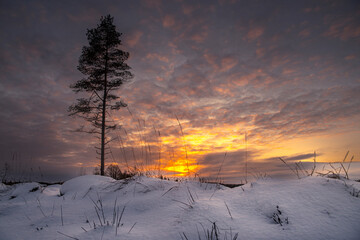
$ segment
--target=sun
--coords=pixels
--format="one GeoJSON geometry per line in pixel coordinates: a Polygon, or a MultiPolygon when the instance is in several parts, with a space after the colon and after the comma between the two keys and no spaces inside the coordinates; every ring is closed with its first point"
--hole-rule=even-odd
{"type": "Polygon", "coordinates": [[[171,175],[182,176],[186,176],[190,173],[198,173],[204,166],[198,164],[199,160],[204,156],[211,153],[236,151],[240,148],[244,147],[243,140],[244,137],[241,133],[241,128],[234,129],[233,127],[214,127],[210,129],[196,128],[187,126],[182,136],[171,135],[169,136],[162,136],[160,141],[165,152],[172,152],[170,158],[164,159],[161,161],[166,163],[162,170],[169,173],[171,175]]]}
{"type": "Polygon", "coordinates": [[[199,170],[199,166],[197,165],[189,165],[189,166],[185,163],[181,162],[177,162],[172,165],[165,167],[162,169],[168,172],[172,172],[174,176],[187,176],[191,173],[195,173],[199,170]]]}

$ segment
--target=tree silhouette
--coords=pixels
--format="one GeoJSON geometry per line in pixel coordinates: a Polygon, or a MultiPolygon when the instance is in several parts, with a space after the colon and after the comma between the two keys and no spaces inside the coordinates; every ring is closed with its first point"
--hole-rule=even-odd
{"type": "Polygon", "coordinates": [[[75,84],[70,86],[75,93],[86,92],[87,98],[79,98],[76,103],[70,106],[68,110],[70,116],[76,115],[84,119],[90,123],[90,128],[80,127],[78,131],[99,135],[100,145],[100,152],[96,151],[100,156],[101,164],[100,174],[104,176],[104,165],[106,152],[106,146],[109,142],[107,135],[110,131],[116,129],[117,124],[109,120],[108,116],[111,110],[118,110],[122,107],[128,106],[114,93],[125,82],[131,79],[133,75],[130,71],[131,68],[124,62],[129,58],[129,53],[120,49],[121,42],[120,38],[122,33],[117,32],[111,16],[109,15],[100,18],[100,24],[95,28],[87,30],[87,38],[90,46],[84,46],[79,61],[78,70],[87,77],[77,81],[75,84]]]}

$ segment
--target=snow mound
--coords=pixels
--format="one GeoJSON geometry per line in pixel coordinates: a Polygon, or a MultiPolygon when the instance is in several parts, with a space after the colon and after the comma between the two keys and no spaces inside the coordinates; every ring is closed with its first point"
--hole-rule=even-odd
{"type": "Polygon", "coordinates": [[[102,186],[106,186],[110,183],[116,182],[117,181],[112,178],[103,176],[95,175],[86,175],[78,177],[77,177],[67,181],[61,186],[60,191],[60,195],[64,195],[68,193],[81,193],[85,194],[90,190],[94,188],[98,188],[102,186]]]}
{"type": "Polygon", "coordinates": [[[16,184],[14,189],[11,194],[11,198],[15,198],[19,196],[25,196],[29,193],[39,191],[37,190],[41,190],[42,186],[39,183],[33,182],[29,183],[26,183],[16,184]]]}
{"type": "Polygon", "coordinates": [[[219,235],[218,239],[244,239],[255,240],[264,239],[303,240],[307,239],[322,240],[339,239],[358,240],[360,235],[358,224],[360,220],[360,183],[349,180],[342,180],[319,177],[309,177],[298,180],[288,180],[284,181],[267,179],[251,183],[232,189],[217,185],[186,180],[180,182],[168,181],[142,176],[117,181],[109,177],[95,176],[83,176],[69,180],[62,185],[52,185],[44,188],[35,183],[13,185],[10,190],[0,194],[0,240],[14,240],[27,238],[36,239],[126,239],[130,240],[209,239],[209,234],[219,235]],[[12,192],[22,196],[15,199],[9,198],[12,192]],[[58,198],[59,191],[65,195],[58,198]]]}
{"type": "Polygon", "coordinates": [[[5,191],[7,189],[7,185],[6,185],[2,183],[0,183],[0,192],[3,191],[5,191]]]}
{"type": "Polygon", "coordinates": [[[52,185],[48,186],[44,189],[42,193],[48,196],[56,196],[60,195],[60,191],[61,185],[57,184],[56,185],[52,185]]]}

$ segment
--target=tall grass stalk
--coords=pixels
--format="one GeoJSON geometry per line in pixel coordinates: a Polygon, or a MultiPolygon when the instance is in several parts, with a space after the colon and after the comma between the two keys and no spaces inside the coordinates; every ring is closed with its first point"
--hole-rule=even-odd
{"type": "Polygon", "coordinates": [[[129,233],[130,233],[137,223],[136,221],[132,226],[128,232],[129,233]]]}
{"type": "Polygon", "coordinates": [[[247,142],[248,136],[247,138],[247,133],[245,130],[245,183],[249,182],[247,180],[247,175],[248,169],[247,170],[248,165],[247,167],[248,163],[248,155],[247,142]]]}
{"type": "Polygon", "coordinates": [[[328,172],[324,174],[325,173],[318,173],[319,175],[326,176],[330,176],[330,174],[332,175],[331,177],[340,179],[341,176],[340,175],[343,169],[345,175],[345,179],[349,179],[349,174],[348,174],[350,167],[351,164],[354,158],[354,156],[352,156],[346,169],[344,165],[345,163],[349,153],[349,151],[348,150],[342,162],[339,162],[340,166],[341,167],[337,168],[331,163],[329,163],[330,167],[334,170],[328,170],[328,172]]]}
{"type": "Polygon", "coordinates": [[[186,143],[184,135],[182,126],[179,120],[177,115],[175,113],[175,116],[177,120],[181,133],[182,138],[184,147],[185,149],[186,162],[187,166],[188,175],[190,174],[189,163],[188,159],[188,155],[186,143]]]}
{"type": "Polygon", "coordinates": [[[59,231],[56,232],[64,236],[75,240],[80,240],[78,238],[70,236],[59,231]]]}
{"type": "Polygon", "coordinates": [[[233,218],[231,212],[226,202],[224,201],[226,207],[231,218],[232,220],[233,218]]]}
{"type": "Polygon", "coordinates": [[[60,206],[61,216],[61,221],[63,227],[64,225],[63,218],[63,214],[62,205],[60,206]]]}
{"type": "Polygon", "coordinates": [[[224,155],[223,160],[217,173],[217,175],[215,181],[216,183],[220,183],[220,181],[219,176],[221,171],[227,155],[227,151],[224,155]]]}
{"type": "Polygon", "coordinates": [[[299,173],[293,169],[290,165],[287,164],[285,160],[283,160],[280,156],[279,159],[294,173],[298,178],[299,180],[300,178],[299,173]]]}
{"type": "Polygon", "coordinates": [[[119,209],[118,207],[117,215],[118,217],[116,219],[116,233],[115,233],[117,236],[118,229],[120,225],[122,219],[126,206],[127,205],[125,205],[122,210],[120,215],[119,213],[119,209]]]}

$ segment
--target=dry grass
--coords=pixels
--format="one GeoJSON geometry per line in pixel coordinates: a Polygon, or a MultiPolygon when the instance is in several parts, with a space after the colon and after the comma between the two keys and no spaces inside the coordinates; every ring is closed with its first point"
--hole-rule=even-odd
{"type": "Polygon", "coordinates": [[[314,152],[313,165],[313,166],[311,169],[311,171],[309,171],[306,169],[301,161],[297,162],[294,163],[295,167],[291,167],[283,158],[279,157],[280,161],[281,161],[296,175],[298,179],[300,179],[305,176],[313,176],[314,173],[316,168],[316,152],[314,152]]]}
{"type": "MultiPolygon", "coordinates": [[[[348,158],[349,152],[348,150],[342,162],[338,162],[340,165],[340,167],[336,167],[335,168],[334,163],[328,163],[331,169],[327,169],[325,173],[319,172],[316,173],[320,175],[321,176],[323,176],[331,178],[340,179],[343,177],[348,180],[349,180],[349,170],[352,162],[354,158],[354,156],[352,156],[348,163],[347,167],[345,167],[347,156],[348,158]]],[[[324,168],[323,170],[325,170],[324,168]]],[[[325,166],[324,167],[325,169],[325,166]]]]}

